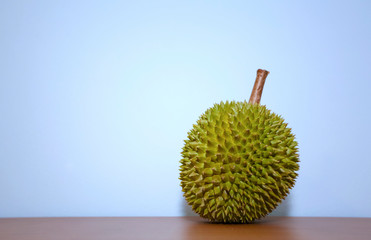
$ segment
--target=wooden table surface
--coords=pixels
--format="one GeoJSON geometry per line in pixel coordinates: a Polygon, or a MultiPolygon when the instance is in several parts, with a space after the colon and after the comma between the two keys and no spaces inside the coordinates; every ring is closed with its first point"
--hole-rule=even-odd
{"type": "Polygon", "coordinates": [[[214,240],[227,239],[256,239],[263,240],[267,239],[288,240],[314,239],[319,240],[323,239],[350,240],[371,240],[371,218],[320,218],[316,217],[312,218],[300,217],[268,217],[253,224],[211,224],[197,217],[116,217],[94,218],[6,218],[0,219],[0,240],[75,240],[79,239],[94,240],[119,240],[154,239],[189,240],[196,239],[205,240],[210,239],[214,240]]]}

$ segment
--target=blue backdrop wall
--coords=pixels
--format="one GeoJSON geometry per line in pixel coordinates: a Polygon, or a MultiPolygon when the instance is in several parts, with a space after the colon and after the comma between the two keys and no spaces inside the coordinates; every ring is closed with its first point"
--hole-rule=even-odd
{"type": "Polygon", "coordinates": [[[285,118],[296,134],[300,149],[301,167],[296,185],[291,194],[275,214],[295,216],[330,216],[371,217],[370,103],[371,7],[369,1],[88,1],[1,1],[0,18],[0,217],[69,216],[178,216],[191,214],[183,199],[178,178],[180,152],[188,131],[205,109],[222,100],[248,100],[258,67],[271,71],[263,94],[262,103],[285,118]]]}

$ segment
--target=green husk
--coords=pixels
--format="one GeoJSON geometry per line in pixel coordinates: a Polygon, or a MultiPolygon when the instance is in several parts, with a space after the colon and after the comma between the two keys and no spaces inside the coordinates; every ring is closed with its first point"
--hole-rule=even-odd
{"type": "Polygon", "coordinates": [[[185,198],[194,211],[202,217],[214,222],[237,223],[248,223],[266,216],[285,198],[294,185],[299,167],[298,144],[283,118],[273,113],[264,106],[257,104],[252,104],[245,102],[228,102],[216,104],[205,112],[189,132],[183,148],[180,170],[181,185],[185,198]]]}

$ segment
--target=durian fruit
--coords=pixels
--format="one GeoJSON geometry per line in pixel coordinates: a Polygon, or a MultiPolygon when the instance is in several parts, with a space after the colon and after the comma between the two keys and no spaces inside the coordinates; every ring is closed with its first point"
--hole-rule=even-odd
{"type": "Polygon", "coordinates": [[[186,200],[193,210],[201,216],[213,222],[234,223],[248,223],[264,217],[277,207],[280,202],[285,198],[294,184],[299,166],[298,145],[294,136],[282,117],[268,110],[265,106],[259,105],[261,94],[268,71],[259,69],[250,100],[241,102],[229,101],[219,103],[208,109],[202,114],[197,122],[189,132],[183,148],[180,170],[181,186],[186,200]]]}

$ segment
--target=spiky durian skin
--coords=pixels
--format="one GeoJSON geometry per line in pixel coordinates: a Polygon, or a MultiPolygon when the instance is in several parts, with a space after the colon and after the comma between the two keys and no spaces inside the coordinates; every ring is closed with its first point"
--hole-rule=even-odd
{"type": "Polygon", "coordinates": [[[283,118],[273,113],[264,106],[257,104],[252,104],[245,102],[228,102],[217,104],[207,110],[188,133],[188,137],[183,148],[180,170],[181,185],[185,198],[194,211],[202,217],[214,222],[237,223],[248,223],[266,216],[286,197],[295,182],[299,168],[298,144],[283,118]]]}

